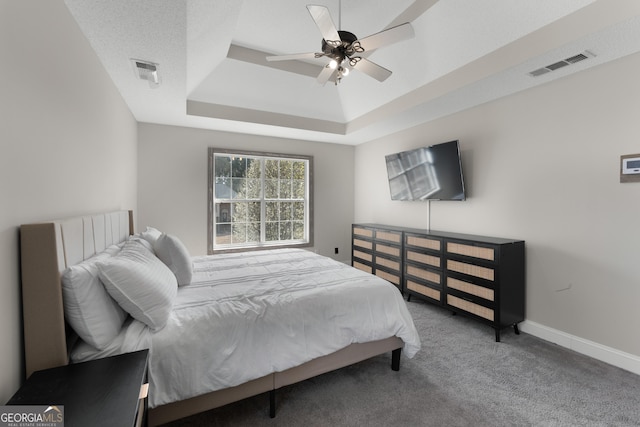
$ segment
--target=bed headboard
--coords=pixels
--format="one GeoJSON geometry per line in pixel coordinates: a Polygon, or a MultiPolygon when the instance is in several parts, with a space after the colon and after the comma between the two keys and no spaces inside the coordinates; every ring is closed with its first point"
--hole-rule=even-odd
{"type": "Polygon", "coordinates": [[[34,371],[68,364],[70,347],[74,344],[70,332],[65,323],[62,297],[61,274],[68,267],[79,263],[102,251],[110,245],[124,241],[133,231],[133,211],[122,210],[46,222],[21,225],[20,232],[21,272],[25,357],[26,373],[27,377],[34,371]]]}

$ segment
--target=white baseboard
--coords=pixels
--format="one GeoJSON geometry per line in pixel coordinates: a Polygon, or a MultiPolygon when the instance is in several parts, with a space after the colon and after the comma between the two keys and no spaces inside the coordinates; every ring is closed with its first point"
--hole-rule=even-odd
{"type": "Polygon", "coordinates": [[[640,375],[640,357],[575,336],[566,333],[525,319],[519,326],[522,331],[542,339],[572,350],[636,374],[640,375]]]}

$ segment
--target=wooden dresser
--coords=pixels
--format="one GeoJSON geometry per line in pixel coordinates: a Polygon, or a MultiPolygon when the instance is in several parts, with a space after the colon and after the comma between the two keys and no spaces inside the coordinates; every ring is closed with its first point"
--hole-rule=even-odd
{"type": "Polygon", "coordinates": [[[519,333],[517,323],[524,321],[525,299],[525,241],[518,240],[407,228],[374,224],[352,224],[352,266],[377,275],[396,285],[409,298],[415,296],[486,323],[494,328],[496,341],[500,341],[500,330],[512,326],[519,333]]]}

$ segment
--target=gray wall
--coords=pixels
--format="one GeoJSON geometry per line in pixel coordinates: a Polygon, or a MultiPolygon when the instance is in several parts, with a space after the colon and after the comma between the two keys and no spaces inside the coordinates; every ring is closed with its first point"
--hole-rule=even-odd
{"type": "Polygon", "coordinates": [[[319,253],[340,260],[350,261],[350,229],[353,216],[353,159],[354,148],[350,146],[229,133],[171,126],[148,124],[139,124],[138,131],[138,184],[138,225],[140,230],[149,225],[177,236],[185,243],[192,255],[204,255],[207,251],[207,173],[208,147],[277,153],[311,155],[314,157],[314,172],[315,250],[319,253]],[[334,255],[334,247],[339,247],[339,255],[334,255]]]}
{"type": "Polygon", "coordinates": [[[62,1],[0,0],[0,226],[0,367],[0,402],[6,402],[18,388],[24,374],[19,269],[19,224],[111,209],[136,209],[136,122],[62,1]]]}
{"type": "Polygon", "coordinates": [[[503,99],[474,108],[392,136],[358,146],[355,155],[355,220],[425,228],[428,224],[428,203],[390,201],[384,158],[385,154],[456,139],[460,140],[469,199],[463,202],[431,202],[431,229],[525,239],[527,263],[526,319],[531,322],[580,339],[589,341],[640,357],[640,342],[637,338],[637,327],[640,323],[640,279],[637,272],[640,259],[640,183],[619,183],[620,155],[640,153],[640,89],[637,72],[640,67],[640,55],[634,55],[503,99]]]}

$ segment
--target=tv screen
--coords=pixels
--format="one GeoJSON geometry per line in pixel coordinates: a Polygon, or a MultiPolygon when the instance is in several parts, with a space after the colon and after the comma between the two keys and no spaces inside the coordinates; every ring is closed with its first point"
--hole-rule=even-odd
{"type": "Polygon", "coordinates": [[[392,200],[465,200],[465,194],[458,140],[448,142],[389,155],[385,156],[390,190],[392,200]]]}

